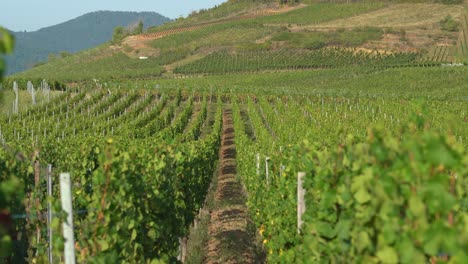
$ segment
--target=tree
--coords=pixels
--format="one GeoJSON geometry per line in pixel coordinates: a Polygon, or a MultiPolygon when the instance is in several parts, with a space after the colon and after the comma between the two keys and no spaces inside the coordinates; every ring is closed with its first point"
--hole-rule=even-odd
{"type": "Polygon", "coordinates": [[[137,26],[134,31],[134,34],[141,34],[143,33],[144,25],[142,21],[140,20],[137,26]]]}
{"type": "Polygon", "coordinates": [[[125,35],[125,31],[123,27],[119,26],[115,28],[114,29],[113,34],[112,43],[117,44],[119,44],[123,39],[125,35]]]}

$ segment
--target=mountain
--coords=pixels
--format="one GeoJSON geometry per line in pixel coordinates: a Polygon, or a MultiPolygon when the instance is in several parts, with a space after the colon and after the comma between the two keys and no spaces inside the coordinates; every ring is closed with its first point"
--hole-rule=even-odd
{"type": "Polygon", "coordinates": [[[145,28],[158,25],[170,21],[170,19],[154,12],[128,12],[106,11],[96,11],[76,18],[60,24],[48,27],[32,32],[13,32],[16,38],[16,45],[14,54],[6,58],[8,68],[7,75],[19,72],[30,68],[36,63],[47,60],[49,54],[57,54],[63,51],[72,53],[100,45],[112,39],[113,29],[118,26],[128,27],[134,25],[140,21],[144,24],[145,28]]]}

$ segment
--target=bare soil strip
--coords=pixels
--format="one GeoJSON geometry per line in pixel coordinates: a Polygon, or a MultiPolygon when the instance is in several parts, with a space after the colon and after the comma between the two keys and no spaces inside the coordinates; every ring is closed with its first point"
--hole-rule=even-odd
{"type": "Polygon", "coordinates": [[[208,242],[205,250],[206,254],[204,263],[258,263],[260,262],[257,256],[255,242],[255,229],[249,217],[242,185],[237,176],[236,167],[236,152],[232,114],[231,110],[225,110],[223,114],[223,135],[221,144],[219,169],[216,184],[214,191],[214,204],[213,209],[210,213],[210,222],[208,226],[208,242]]]}

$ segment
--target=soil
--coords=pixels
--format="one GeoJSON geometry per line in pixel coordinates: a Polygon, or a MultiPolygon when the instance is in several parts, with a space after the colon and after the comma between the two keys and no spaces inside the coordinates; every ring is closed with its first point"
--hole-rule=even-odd
{"type": "Polygon", "coordinates": [[[255,240],[255,229],[249,216],[242,184],[237,176],[236,163],[236,154],[235,137],[231,110],[225,110],[223,114],[223,133],[220,152],[220,163],[214,194],[214,208],[210,213],[210,221],[208,227],[208,242],[206,246],[206,253],[204,263],[214,264],[215,263],[257,263],[261,262],[256,251],[255,240]]]}

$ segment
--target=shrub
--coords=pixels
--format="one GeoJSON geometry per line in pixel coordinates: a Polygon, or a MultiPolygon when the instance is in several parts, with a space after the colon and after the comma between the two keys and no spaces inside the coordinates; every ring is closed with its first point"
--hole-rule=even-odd
{"type": "Polygon", "coordinates": [[[440,25],[442,30],[454,32],[458,31],[459,27],[459,23],[453,19],[454,18],[450,15],[447,15],[444,19],[440,21],[440,25]]]}

